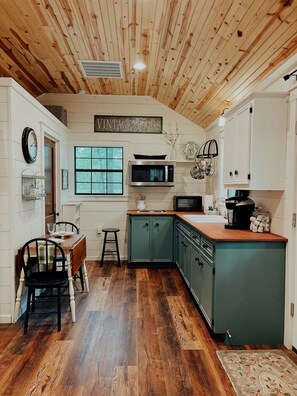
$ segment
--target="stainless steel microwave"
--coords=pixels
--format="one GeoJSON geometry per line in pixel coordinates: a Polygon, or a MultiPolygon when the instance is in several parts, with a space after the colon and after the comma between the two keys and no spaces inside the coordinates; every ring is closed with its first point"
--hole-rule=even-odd
{"type": "Polygon", "coordinates": [[[175,161],[153,160],[138,160],[134,161],[129,161],[130,185],[133,186],[167,186],[169,187],[174,186],[174,173],[175,161]]]}

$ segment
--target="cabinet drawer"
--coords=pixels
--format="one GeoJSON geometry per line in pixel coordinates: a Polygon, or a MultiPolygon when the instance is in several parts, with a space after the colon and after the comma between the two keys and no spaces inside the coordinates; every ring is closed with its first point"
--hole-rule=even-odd
{"type": "Polygon", "coordinates": [[[190,239],[191,237],[191,242],[194,243],[196,247],[199,247],[201,242],[201,238],[200,234],[193,230],[191,230],[191,234],[190,239]]]}
{"type": "Polygon", "coordinates": [[[205,255],[211,258],[212,260],[214,257],[214,245],[208,240],[201,236],[201,245],[200,243],[201,252],[205,255]]]}
{"type": "Polygon", "coordinates": [[[191,238],[191,229],[185,225],[181,224],[180,223],[179,228],[183,234],[190,238],[191,238]]]}
{"type": "Polygon", "coordinates": [[[177,228],[186,236],[188,237],[189,241],[190,242],[195,244],[195,246],[199,247],[200,245],[200,234],[190,227],[184,224],[178,224],[177,228]]]}

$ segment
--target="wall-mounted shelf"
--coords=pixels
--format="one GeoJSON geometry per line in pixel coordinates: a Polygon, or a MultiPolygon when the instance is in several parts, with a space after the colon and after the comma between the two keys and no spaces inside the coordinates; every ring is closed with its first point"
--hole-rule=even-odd
{"type": "Polygon", "coordinates": [[[21,177],[22,189],[22,200],[27,201],[34,200],[38,200],[44,197],[45,197],[45,192],[44,183],[45,177],[37,174],[25,169],[22,173],[21,177]]]}

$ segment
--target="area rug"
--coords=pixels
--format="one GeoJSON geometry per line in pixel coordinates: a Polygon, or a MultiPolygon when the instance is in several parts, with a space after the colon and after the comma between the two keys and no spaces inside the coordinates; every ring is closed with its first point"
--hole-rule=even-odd
{"type": "Polygon", "coordinates": [[[227,351],[217,351],[217,355],[233,386],[235,391],[238,396],[297,396],[297,366],[280,350],[231,350],[227,351]]]}

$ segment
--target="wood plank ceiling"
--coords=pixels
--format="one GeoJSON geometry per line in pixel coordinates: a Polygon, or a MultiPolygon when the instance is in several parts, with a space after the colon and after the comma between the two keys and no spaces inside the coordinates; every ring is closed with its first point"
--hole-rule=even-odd
{"type": "Polygon", "coordinates": [[[249,92],[262,80],[293,55],[297,53],[297,0],[79,0],[0,0],[0,76],[12,77],[35,97],[45,93],[77,93],[82,90],[89,94],[128,95],[149,95],[201,126],[206,127],[217,118],[224,109],[249,92]],[[79,66],[78,60],[122,61],[124,72],[124,79],[85,78],[79,66]],[[133,64],[140,59],[148,65],[143,72],[133,70],[133,64]]]}

